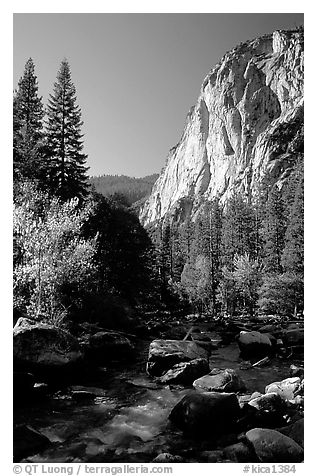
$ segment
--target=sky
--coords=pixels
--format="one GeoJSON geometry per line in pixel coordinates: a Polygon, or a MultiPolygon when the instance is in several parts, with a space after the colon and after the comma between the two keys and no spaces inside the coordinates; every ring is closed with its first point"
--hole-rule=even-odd
{"type": "Polygon", "coordinates": [[[278,29],[289,29],[303,24],[303,14],[289,13],[235,13],[231,14],[209,13],[117,13],[16,13],[13,17],[13,88],[16,88],[28,58],[32,56],[39,85],[39,92],[46,104],[62,60],[66,57],[70,64],[72,79],[77,91],[77,100],[82,112],[85,151],[88,155],[89,175],[120,174],[139,177],[159,172],[164,165],[169,149],[179,141],[188,111],[196,102],[203,79],[224,54],[239,43],[278,29]]]}

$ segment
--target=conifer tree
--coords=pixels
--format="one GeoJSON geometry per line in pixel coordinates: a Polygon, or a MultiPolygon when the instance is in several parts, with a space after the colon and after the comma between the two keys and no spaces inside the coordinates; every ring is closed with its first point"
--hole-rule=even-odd
{"type": "Polygon", "coordinates": [[[285,236],[285,247],[282,256],[282,263],[284,271],[297,273],[303,277],[304,271],[304,178],[302,174],[301,180],[298,180],[293,203],[290,211],[289,220],[285,236]]]}
{"type": "Polygon", "coordinates": [[[282,265],[281,260],[284,247],[284,243],[286,224],[286,213],[281,190],[278,189],[277,186],[273,186],[268,195],[268,199],[265,206],[261,232],[263,239],[263,256],[264,272],[273,272],[278,273],[282,272],[282,265]]]}
{"type": "Polygon", "coordinates": [[[245,201],[241,195],[235,194],[229,200],[223,215],[222,238],[222,255],[223,265],[227,266],[231,269],[233,269],[233,261],[235,255],[241,255],[248,253],[253,260],[257,255],[257,249],[258,245],[257,234],[256,217],[253,209],[251,205],[245,201]]]}
{"type": "Polygon", "coordinates": [[[81,119],[81,111],[79,107],[76,103],[76,90],[71,78],[70,66],[65,58],[61,64],[54,87],[53,94],[50,95],[47,110],[47,122],[46,126],[47,144],[49,156],[48,161],[48,185],[55,194],[66,200],[76,196],[81,198],[86,195],[87,187],[87,177],[86,173],[88,169],[85,165],[86,163],[87,155],[83,153],[83,145],[81,129],[83,123],[81,119]]]}
{"type": "Polygon", "coordinates": [[[42,159],[43,145],[43,122],[44,111],[42,102],[42,98],[38,95],[38,84],[34,64],[30,57],[26,63],[23,75],[19,80],[18,87],[14,94],[13,101],[13,171],[15,180],[32,179],[38,179],[40,175],[42,159]]]}

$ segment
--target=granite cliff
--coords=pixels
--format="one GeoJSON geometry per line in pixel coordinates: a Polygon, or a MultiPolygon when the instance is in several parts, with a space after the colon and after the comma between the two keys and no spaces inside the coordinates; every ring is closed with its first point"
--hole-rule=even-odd
{"type": "Polygon", "coordinates": [[[297,156],[297,152],[303,148],[303,72],[304,61],[303,30],[299,29],[292,31],[279,31],[241,44],[227,53],[205,78],[196,104],[189,112],[181,139],[177,145],[170,150],[165,166],[153,187],[151,194],[140,211],[141,222],[146,226],[154,223],[167,216],[175,216],[178,220],[189,214],[194,217],[203,201],[218,196],[223,203],[232,195],[233,191],[238,191],[249,197],[255,195],[259,185],[265,177],[272,181],[282,183],[291,171],[297,156]]]}

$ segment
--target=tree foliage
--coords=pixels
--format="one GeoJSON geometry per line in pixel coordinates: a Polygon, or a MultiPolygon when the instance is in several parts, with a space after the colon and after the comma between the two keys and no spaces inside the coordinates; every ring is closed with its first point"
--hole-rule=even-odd
{"type": "Polygon", "coordinates": [[[91,212],[91,206],[79,208],[77,198],[62,203],[58,197],[52,197],[38,190],[31,184],[22,184],[19,197],[14,206],[14,247],[15,251],[14,268],[14,309],[36,319],[54,319],[59,312],[70,309],[70,313],[75,311],[81,304],[82,297],[92,285],[95,274],[93,263],[93,258],[96,252],[96,238],[84,239],[81,233],[83,224],[88,218],[91,212]]]}
{"type": "Polygon", "coordinates": [[[79,107],[76,103],[76,90],[71,78],[70,68],[67,60],[63,60],[60,67],[54,87],[53,94],[50,95],[47,108],[46,133],[46,139],[48,152],[47,163],[47,183],[51,190],[58,196],[65,200],[75,197],[83,198],[87,192],[87,182],[88,178],[86,174],[87,170],[86,163],[87,155],[83,153],[83,135],[80,130],[83,124],[81,117],[81,111],[79,107]]]}
{"type": "Polygon", "coordinates": [[[26,63],[23,75],[19,80],[18,87],[14,94],[13,101],[13,172],[15,180],[36,179],[40,178],[43,165],[43,124],[44,110],[41,98],[38,93],[38,85],[37,78],[35,74],[35,66],[31,57],[26,63]]]}

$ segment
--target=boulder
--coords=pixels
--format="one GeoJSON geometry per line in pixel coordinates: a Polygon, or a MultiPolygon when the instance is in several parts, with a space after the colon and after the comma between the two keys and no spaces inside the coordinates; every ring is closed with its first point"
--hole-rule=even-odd
{"type": "Polygon", "coordinates": [[[242,331],[238,338],[238,344],[241,354],[246,357],[258,356],[266,356],[272,352],[272,343],[268,335],[255,331],[248,332],[242,331]]]}
{"type": "Polygon", "coordinates": [[[280,395],[284,400],[290,400],[294,399],[299,390],[301,386],[301,381],[299,377],[291,377],[279,382],[274,382],[265,387],[265,393],[276,393],[280,395]]]}
{"type": "Polygon", "coordinates": [[[56,370],[60,371],[61,369],[72,368],[82,361],[83,354],[80,349],[78,341],[69,333],[64,330],[45,323],[30,323],[29,320],[19,319],[13,330],[13,343],[14,363],[17,369],[38,370],[56,370]]]}
{"type": "Polygon", "coordinates": [[[271,429],[255,428],[246,432],[246,437],[253,447],[260,462],[269,463],[291,463],[302,462],[304,454],[301,446],[292,439],[278,431],[271,429]]]}
{"type": "Polygon", "coordinates": [[[285,422],[284,417],[286,410],[286,403],[279,394],[275,393],[267,393],[251,400],[246,404],[244,408],[246,409],[251,407],[257,410],[255,413],[250,413],[249,423],[254,426],[259,425],[266,427],[272,427],[281,426],[285,422]]]}
{"type": "Polygon", "coordinates": [[[237,397],[234,393],[206,392],[201,392],[191,391],[181,399],[171,411],[169,418],[175,425],[186,433],[198,435],[204,435],[208,434],[210,436],[214,433],[222,433],[233,426],[240,413],[239,403],[237,397]]]}
{"type": "Polygon", "coordinates": [[[292,377],[298,377],[303,378],[304,374],[304,368],[293,364],[291,364],[290,368],[290,372],[292,377]]]}
{"type": "Polygon", "coordinates": [[[282,337],[284,344],[288,347],[300,347],[304,345],[304,329],[300,328],[295,328],[297,329],[288,329],[284,331],[282,337]]]}
{"type": "Polygon", "coordinates": [[[285,404],[280,395],[272,392],[273,393],[267,393],[264,395],[259,396],[250,400],[247,404],[254,407],[258,410],[270,412],[283,412],[285,408],[285,404]]]}
{"type": "Polygon", "coordinates": [[[89,336],[83,344],[85,349],[85,353],[88,358],[89,359],[101,364],[112,360],[125,359],[131,357],[134,353],[134,347],[128,338],[120,333],[113,331],[100,331],[89,336]]]}
{"type": "Polygon", "coordinates": [[[14,461],[17,462],[26,457],[34,454],[39,452],[43,450],[50,444],[50,440],[39,432],[32,428],[28,426],[24,425],[20,425],[13,429],[13,445],[14,461]]]}
{"type": "Polygon", "coordinates": [[[158,463],[180,463],[184,461],[182,457],[177,455],[173,455],[169,453],[162,453],[153,459],[153,462],[158,463]]]}
{"type": "Polygon", "coordinates": [[[147,366],[147,373],[152,376],[161,376],[175,365],[181,362],[187,362],[199,358],[208,359],[209,353],[199,345],[192,341],[166,340],[157,339],[151,342],[149,350],[147,366]]]}
{"type": "Polygon", "coordinates": [[[193,385],[196,389],[205,391],[232,392],[236,392],[245,391],[246,388],[244,383],[237,373],[231,369],[226,369],[224,370],[215,368],[207,375],[201,377],[194,381],[193,385]]]}
{"type": "Polygon", "coordinates": [[[214,450],[210,451],[206,450],[204,451],[202,451],[199,455],[199,461],[202,462],[215,463],[219,462],[223,462],[224,458],[224,454],[222,450],[214,450]]]}
{"type": "Polygon", "coordinates": [[[259,332],[262,333],[266,333],[270,334],[276,338],[280,338],[280,337],[282,334],[282,330],[281,326],[272,324],[266,324],[258,329],[259,332]]]}
{"type": "Polygon", "coordinates": [[[161,383],[168,384],[173,384],[192,385],[195,379],[196,379],[203,375],[210,370],[209,365],[207,360],[202,358],[198,358],[188,362],[181,362],[178,364],[176,364],[163,375],[159,380],[161,383]]]}
{"type": "Polygon", "coordinates": [[[226,447],[223,450],[223,456],[227,459],[233,462],[255,462],[259,460],[254,453],[253,448],[243,442],[239,442],[226,447]]]}
{"type": "Polygon", "coordinates": [[[279,432],[291,438],[303,448],[304,448],[304,418],[301,418],[293,423],[284,427],[278,429],[279,432]]]}

